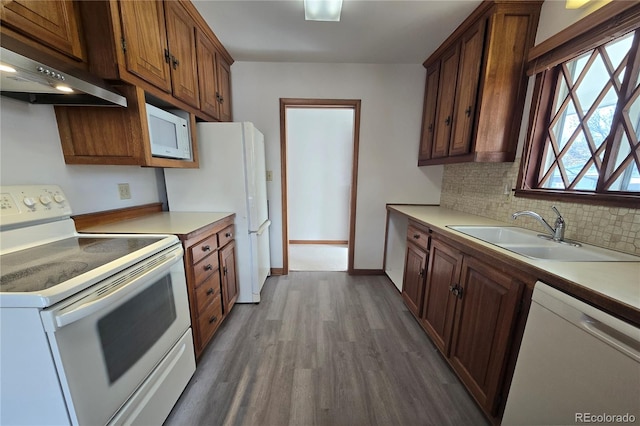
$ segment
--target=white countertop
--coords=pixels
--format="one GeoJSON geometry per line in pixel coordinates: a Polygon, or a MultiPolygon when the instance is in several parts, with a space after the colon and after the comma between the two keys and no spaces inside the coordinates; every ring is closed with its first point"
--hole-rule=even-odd
{"type": "Polygon", "coordinates": [[[502,222],[437,206],[397,205],[388,205],[387,207],[410,218],[428,225],[442,233],[447,233],[462,237],[526,264],[534,268],[545,272],[577,286],[585,288],[598,294],[630,307],[640,312],[640,256],[637,262],[568,262],[532,259],[450,229],[445,226],[450,225],[477,225],[500,226],[515,226],[515,224],[502,222]]]}
{"type": "Polygon", "coordinates": [[[85,233],[131,233],[172,234],[185,235],[197,230],[212,223],[224,219],[234,214],[227,212],[177,212],[173,211],[154,213],[138,218],[84,228],[78,232],[85,233]]]}

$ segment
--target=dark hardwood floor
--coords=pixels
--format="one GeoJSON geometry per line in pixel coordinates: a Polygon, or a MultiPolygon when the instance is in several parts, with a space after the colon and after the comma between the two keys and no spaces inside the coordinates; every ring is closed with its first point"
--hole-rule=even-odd
{"type": "Polygon", "coordinates": [[[203,355],[194,376],[164,425],[473,425],[489,424],[463,387],[404,305],[398,292],[385,276],[350,276],[342,272],[294,272],[289,275],[269,278],[262,291],[263,301],[257,305],[236,305],[203,355]]]}

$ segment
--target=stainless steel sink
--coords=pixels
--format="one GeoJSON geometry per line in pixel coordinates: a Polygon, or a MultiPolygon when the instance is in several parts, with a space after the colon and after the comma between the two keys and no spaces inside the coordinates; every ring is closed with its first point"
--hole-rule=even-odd
{"type": "Polygon", "coordinates": [[[593,262],[640,262],[640,257],[630,255],[586,244],[582,244],[578,247],[541,238],[537,232],[516,227],[502,226],[452,226],[446,226],[451,229],[530,258],[553,261],[574,262],[584,261],[593,262]]]}

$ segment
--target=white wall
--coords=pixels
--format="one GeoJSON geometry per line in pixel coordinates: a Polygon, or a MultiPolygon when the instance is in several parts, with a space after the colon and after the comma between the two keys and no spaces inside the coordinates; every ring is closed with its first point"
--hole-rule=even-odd
{"type": "Polygon", "coordinates": [[[287,108],[288,213],[289,231],[289,240],[349,240],[349,210],[353,149],[354,109],[300,108],[287,108]]]}
{"type": "Polygon", "coordinates": [[[53,107],[46,105],[32,105],[6,98],[0,96],[0,184],[5,185],[32,184],[59,184],[66,195],[75,214],[107,210],[155,202],[166,202],[162,169],[146,168],[131,166],[65,165],[53,107]],[[117,183],[129,183],[132,198],[128,200],[119,200],[117,183]]]}
{"type": "Polygon", "coordinates": [[[272,224],[271,249],[272,268],[282,267],[282,227],[280,161],[279,98],[362,99],[357,196],[355,251],[354,268],[359,269],[382,269],[386,210],[385,203],[439,203],[442,166],[417,168],[417,155],[420,136],[425,70],[421,65],[335,64],[299,63],[235,62],[232,67],[233,114],[235,121],[252,121],[265,135],[267,169],[273,171],[273,181],[267,183],[272,224]]]}

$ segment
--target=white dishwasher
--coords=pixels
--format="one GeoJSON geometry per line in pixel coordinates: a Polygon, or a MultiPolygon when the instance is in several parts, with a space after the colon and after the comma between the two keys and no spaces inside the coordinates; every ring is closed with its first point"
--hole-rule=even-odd
{"type": "Polygon", "coordinates": [[[535,286],[530,310],[503,418],[502,425],[556,425],[629,423],[640,422],[640,329],[629,324],[553,288],[539,281],[535,286]]]}

